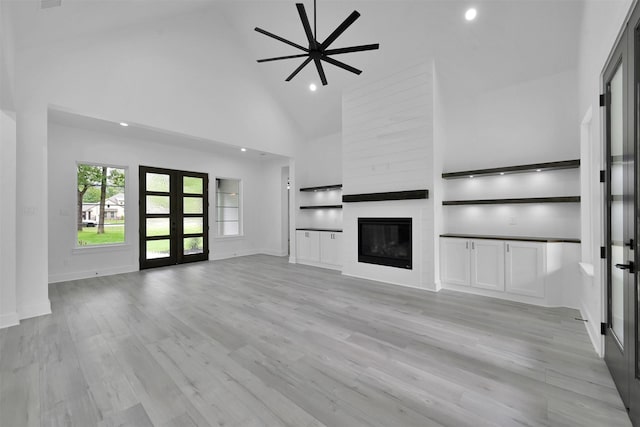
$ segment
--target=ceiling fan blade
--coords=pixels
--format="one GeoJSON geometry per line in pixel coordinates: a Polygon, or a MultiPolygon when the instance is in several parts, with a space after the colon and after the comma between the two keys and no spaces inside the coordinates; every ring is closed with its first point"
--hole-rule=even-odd
{"type": "Polygon", "coordinates": [[[357,20],[360,15],[357,11],[354,11],[337,27],[321,45],[321,50],[325,49],[332,43],[351,25],[357,20]]]}
{"type": "Polygon", "coordinates": [[[340,61],[338,61],[330,57],[326,56],[322,56],[321,58],[322,60],[327,62],[338,67],[359,75],[362,71],[346,64],[340,61]]]}
{"type": "Polygon", "coordinates": [[[379,44],[375,43],[377,44],[372,44],[356,46],[342,48],[325,50],[323,53],[325,55],[332,55],[348,53],[364,51],[373,50],[379,49],[379,44]]]}
{"type": "Polygon", "coordinates": [[[257,27],[254,30],[260,33],[292,46],[304,51],[308,53],[309,49],[299,45],[267,31],[257,27]]]}
{"type": "Polygon", "coordinates": [[[305,66],[311,62],[312,58],[310,57],[308,57],[292,74],[285,79],[285,81],[289,81],[302,70],[305,66]]]}
{"type": "Polygon", "coordinates": [[[308,40],[310,48],[315,48],[317,44],[311,29],[310,25],[305,9],[304,4],[300,3],[297,3],[296,6],[301,20],[303,25],[304,30],[308,40]]]}
{"type": "Polygon", "coordinates": [[[315,58],[314,61],[320,78],[323,85],[324,86],[328,85],[327,84],[327,80],[321,62],[319,58],[315,58]]]}
{"type": "Polygon", "coordinates": [[[262,59],[257,60],[258,63],[268,62],[273,61],[286,59],[299,58],[308,56],[309,55],[305,53],[303,54],[291,55],[287,56],[277,57],[262,59]]]}

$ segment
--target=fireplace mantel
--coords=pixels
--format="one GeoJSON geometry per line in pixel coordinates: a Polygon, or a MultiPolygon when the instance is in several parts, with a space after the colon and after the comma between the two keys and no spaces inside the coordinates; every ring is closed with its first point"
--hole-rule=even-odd
{"type": "Polygon", "coordinates": [[[421,189],[419,190],[398,191],[392,192],[370,193],[343,195],[342,198],[343,203],[365,202],[386,201],[407,200],[424,199],[428,199],[428,195],[429,191],[426,189],[421,189]]]}

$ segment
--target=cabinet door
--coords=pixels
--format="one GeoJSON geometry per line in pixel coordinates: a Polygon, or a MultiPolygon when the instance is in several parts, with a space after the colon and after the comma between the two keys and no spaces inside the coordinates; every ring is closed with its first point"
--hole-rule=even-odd
{"type": "Polygon", "coordinates": [[[342,266],[342,233],[328,232],[320,232],[320,262],[323,264],[338,266],[342,266]]]}
{"type": "Polygon", "coordinates": [[[545,295],[545,243],[525,242],[511,242],[506,242],[505,256],[506,268],[506,291],[510,293],[543,298],[545,295]]]}
{"type": "Polygon", "coordinates": [[[298,230],[296,233],[296,258],[301,261],[305,261],[320,262],[319,232],[315,231],[310,231],[298,230]]]}
{"type": "Polygon", "coordinates": [[[504,264],[505,260],[504,249],[504,242],[492,240],[471,240],[471,287],[500,291],[505,291],[505,277],[504,264]]]}
{"type": "Polygon", "coordinates": [[[443,283],[467,286],[470,286],[470,245],[468,240],[456,238],[441,238],[440,241],[440,270],[441,280],[443,283]]]}

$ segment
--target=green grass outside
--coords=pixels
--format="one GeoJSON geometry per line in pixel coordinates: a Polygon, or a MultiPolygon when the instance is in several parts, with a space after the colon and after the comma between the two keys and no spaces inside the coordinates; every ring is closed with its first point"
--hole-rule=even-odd
{"type": "MultiPolygon", "coordinates": [[[[101,234],[97,234],[98,227],[84,227],[82,231],[78,233],[78,241],[80,246],[88,246],[123,243],[125,242],[124,225],[109,225],[105,227],[105,233],[101,234]]],[[[165,240],[155,240],[147,242],[147,251],[154,252],[169,252],[169,239],[165,240]]],[[[184,243],[184,248],[187,249],[197,246],[202,247],[202,238],[187,238],[184,243]]],[[[166,233],[166,228],[161,225],[156,225],[147,229],[148,235],[161,235],[166,233]]],[[[184,230],[186,234],[200,233],[201,231],[198,224],[190,224],[188,223],[184,230]]]]}

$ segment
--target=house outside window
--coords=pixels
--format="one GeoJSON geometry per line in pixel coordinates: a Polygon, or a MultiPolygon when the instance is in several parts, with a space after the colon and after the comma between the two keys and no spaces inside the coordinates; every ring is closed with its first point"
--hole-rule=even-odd
{"type": "Polygon", "coordinates": [[[78,163],[76,187],[77,196],[76,207],[76,227],[77,243],[78,247],[120,244],[125,243],[125,182],[126,168],[106,165],[83,163],[78,163]]]}

